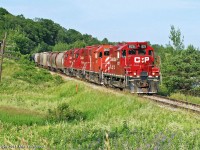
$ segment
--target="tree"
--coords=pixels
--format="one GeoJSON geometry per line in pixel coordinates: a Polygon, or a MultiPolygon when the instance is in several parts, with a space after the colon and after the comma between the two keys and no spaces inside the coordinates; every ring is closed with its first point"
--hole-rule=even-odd
{"type": "Polygon", "coordinates": [[[53,51],[65,51],[69,49],[69,45],[66,43],[58,43],[53,47],[53,51]]]}
{"type": "Polygon", "coordinates": [[[44,42],[40,43],[35,49],[35,52],[40,52],[38,53],[43,52],[52,51],[52,46],[50,46],[44,42]]]}
{"type": "Polygon", "coordinates": [[[200,58],[200,51],[192,46],[191,45],[185,50],[179,51],[173,55],[169,53],[168,54],[168,58],[163,61],[162,62],[162,67],[163,81],[169,92],[173,92],[178,91],[186,93],[196,95],[200,95],[197,93],[200,93],[199,89],[200,85],[200,58]]]}
{"type": "MultiPolygon", "coordinates": [[[[92,45],[101,44],[101,40],[100,42],[97,38],[92,37],[91,35],[83,34],[73,29],[68,30],[58,24],[53,22],[52,20],[40,18],[31,19],[27,19],[22,15],[15,16],[11,14],[5,9],[0,7],[0,38],[6,30],[8,34],[7,41],[9,41],[9,49],[20,52],[24,54],[30,54],[35,52],[52,51],[53,46],[54,47],[53,51],[58,50],[60,51],[65,50],[71,48],[80,47],[84,47],[87,45],[92,45]]],[[[108,42],[105,38],[104,42],[106,43],[108,42]]]]}
{"type": "Polygon", "coordinates": [[[184,43],[183,45],[184,39],[184,35],[182,38],[181,36],[181,32],[179,28],[176,30],[174,26],[172,24],[171,27],[169,38],[173,43],[173,48],[176,50],[183,50],[184,48],[184,43]]]}
{"type": "Polygon", "coordinates": [[[107,38],[105,38],[102,40],[102,44],[108,44],[109,42],[107,38]]]}
{"type": "Polygon", "coordinates": [[[0,16],[7,15],[5,14],[9,14],[9,12],[5,9],[1,7],[0,8],[0,16]]]}

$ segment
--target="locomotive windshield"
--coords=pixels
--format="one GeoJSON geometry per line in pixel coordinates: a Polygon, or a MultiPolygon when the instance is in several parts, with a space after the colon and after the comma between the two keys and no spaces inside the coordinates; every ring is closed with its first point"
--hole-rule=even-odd
{"type": "Polygon", "coordinates": [[[136,54],[136,50],[129,50],[129,55],[135,55],[136,54]]]}
{"type": "Polygon", "coordinates": [[[110,52],[108,51],[104,51],[104,56],[109,56],[110,52]]]}
{"type": "Polygon", "coordinates": [[[146,50],[142,49],[139,49],[138,52],[139,55],[145,55],[146,54],[146,50]]]}

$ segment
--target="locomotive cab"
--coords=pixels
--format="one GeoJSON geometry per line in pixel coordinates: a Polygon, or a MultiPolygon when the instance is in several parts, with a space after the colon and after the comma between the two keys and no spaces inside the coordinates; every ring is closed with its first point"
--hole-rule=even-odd
{"type": "Polygon", "coordinates": [[[126,87],[130,89],[132,93],[157,93],[159,80],[159,68],[155,66],[154,59],[154,52],[153,48],[149,46],[147,42],[127,42],[129,43],[125,43],[118,48],[119,53],[121,53],[120,63],[122,67],[121,71],[125,71],[124,72],[126,83],[126,87]]]}

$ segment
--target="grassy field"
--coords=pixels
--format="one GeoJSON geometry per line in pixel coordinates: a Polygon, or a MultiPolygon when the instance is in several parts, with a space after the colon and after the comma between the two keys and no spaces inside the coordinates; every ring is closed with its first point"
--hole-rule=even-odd
{"type": "Polygon", "coordinates": [[[188,95],[186,95],[179,93],[174,93],[170,95],[170,98],[175,98],[173,99],[181,100],[189,102],[196,104],[199,104],[200,106],[200,97],[196,97],[188,95]]]}
{"type": "Polygon", "coordinates": [[[17,63],[10,60],[5,60],[2,82],[0,86],[0,145],[21,145],[25,147],[32,146],[39,149],[90,149],[110,149],[114,150],[129,149],[171,149],[200,149],[200,116],[196,114],[182,110],[173,110],[166,107],[161,107],[154,103],[131,94],[119,92],[119,93],[103,88],[94,88],[80,81],[68,80],[64,81],[58,76],[53,76],[45,70],[36,68],[27,62],[23,62],[17,63]],[[48,110],[52,110],[64,102],[68,104],[71,109],[79,111],[85,116],[85,119],[76,119],[68,121],[49,121],[47,118],[48,114],[48,110]],[[78,85],[78,92],[76,92],[76,85],[78,85]]]}

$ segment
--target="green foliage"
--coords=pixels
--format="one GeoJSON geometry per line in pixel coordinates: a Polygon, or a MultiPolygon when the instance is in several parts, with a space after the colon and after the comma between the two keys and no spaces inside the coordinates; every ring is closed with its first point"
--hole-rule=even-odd
{"type": "Polygon", "coordinates": [[[177,29],[177,31],[173,25],[171,27],[169,39],[173,42],[173,47],[174,45],[175,50],[183,50],[184,48],[184,43],[183,45],[184,39],[184,37],[181,37],[181,33],[180,29],[177,29]]]}
{"type": "Polygon", "coordinates": [[[29,55],[25,55],[20,59],[19,63],[21,64],[21,69],[13,73],[12,77],[16,79],[18,79],[22,80],[31,84],[42,84],[46,82],[54,81],[56,84],[60,84],[64,82],[60,76],[57,76],[53,77],[47,70],[43,69],[39,69],[35,68],[34,63],[29,60],[30,56],[29,55]]]}
{"type": "Polygon", "coordinates": [[[159,86],[159,90],[158,93],[159,95],[168,96],[170,93],[167,87],[163,84],[159,86]]]}
{"type": "Polygon", "coordinates": [[[82,48],[86,46],[85,42],[83,41],[77,41],[70,45],[71,48],[82,48]]]}
{"type": "MultiPolygon", "coordinates": [[[[101,43],[98,39],[86,34],[82,34],[74,29],[70,29],[68,30],[62,27],[58,24],[53,22],[52,20],[40,18],[35,18],[34,20],[28,19],[27,19],[22,15],[15,16],[11,14],[6,10],[2,8],[0,10],[0,32],[2,36],[3,32],[7,31],[8,34],[7,39],[7,45],[9,45],[9,49],[12,49],[13,51],[17,51],[23,54],[31,54],[36,52],[51,51],[61,51],[72,48],[77,47],[86,47],[84,46],[89,45],[100,44],[101,43]]],[[[109,41],[104,41],[107,42],[109,41]]]]}
{"type": "Polygon", "coordinates": [[[170,41],[171,39],[173,43],[173,47],[169,45],[166,46],[154,45],[153,46],[157,55],[161,56],[161,70],[162,76],[163,82],[162,80],[163,85],[160,88],[160,94],[168,95],[171,93],[177,92],[181,92],[186,94],[190,94],[194,95],[199,96],[200,90],[199,91],[200,83],[200,50],[191,45],[188,46],[186,50],[185,48],[184,50],[183,39],[181,39],[181,33],[180,29],[176,30],[174,26],[171,26],[170,37],[170,41]]]}
{"type": "MultiPolygon", "coordinates": [[[[199,115],[182,110],[173,111],[167,107],[159,107],[154,103],[128,93],[115,92],[106,88],[97,87],[81,81],[73,80],[67,80],[63,83],[58,85],[52,80],[38,84],[31,83],[12,77],[15,72],[22,71],[28,57],[27,55],[23,60],[17,61],[5,59],[3,77],[0,86],[0,111],[1,115],[0,127],[2,138],[0,138],[0,143],[11,143],[14,145],[22,145],[27,142],[30,145],[40,145],[44,147],[43,149],[104,149],[108,148],[107,143],[109,143],[110,149],[199,149],[200,137],[200,132],[199,128],[200,120],[199,115]],[[57,111],[58,114],[71,114],[68,116],[77,116],[75,112],[78,110],[88,117],[83,121],[78,120],[62,121],[58,121],[52,120],[52,122],[47,120],[46,115],[48,109],[57,111]],[[78,84],[78,90],[76,93],[76,85],[78,84]],[[10,113],[6,117],[5,113],[10,113]],[[23,123],[19,124],[21,119],[23,123]],[[24,119],[16,118],[20,117],[24,119]],[[60,104],[58,109],[58,104],[60,104]]],[[[43,70],[40,67],[36,70],[43,70]]]]}
{"type": "Polygon", "coordinates": [[[50,46],[44,42],[40,42],[42,43],[39,43],[37,47],[35,48],[34,52],[45,52],[52,51],[52,46],[50,46]]]}
{"type": "Polygon", "coordinates": [[[84,34],[83,33],[83,38],[85,43],[88,45],[96,45],[100,44],[100,42],[97,38],[93,38],[92,35],[84,34]]]}
{"type": "Polygon", "coordinates": [[[47,117],[49,121],[53,121],[57,122],[64,121],[71,121],[75,120],[77,121],[84,120],[86,118],[84,114],[80,111],[78,111],[69,107],[70,106],[66,103],[61,103],[63,104],[58,105],[58,107],[52,110],[50,108],[48,111],[48,115],[47,117]]]}
{"type": "Polygon", "coordinates": [[[58,43],[53,47],[53,51],[65,51],[69,49],[70,49],[68,44],[64,43],[58,43]]]}
{"type": "Polygon", "coordinates": [[[189,95],[185,95],[181,93],[172,93],[170,96],[170,98],[177,99],[177,100],[181,100],[189,102],[196,104],[200,104],[200,97],[196,97],[189,95]]]}
{"type": "Polygon", "coordinates": [[[82,34],[79,32],[73,29],[69,29],[66,34],[67,38],[67,43],[73,43],[77,41],[78,40],[83,40],[82,34]]]}
{"type": "Polygon", "coordinates": [[[40,84],[44,82],[47,82],[53,79],[51,75],[47,72],[43,70],[42,71],[38,71],[36,70],[32,67],[25,67],[24,65],[23,70],[17,72],[13,74],[13,78],[19,79],[27,82],[33,84],[40,84]],[[33,73],[34,71],[34,75],[33,73]]]}
{"type": "Polygon", "coordinates": [[[101,43],[104,44],[109,44],[109,42],[107,38],[104,38],[101,43]]]}
{"type": "Polygon", "coordinates": [[[199,86],[200,78],[199,73],[200,75],[200,51],[196,49],[192,46],[189,46],[186,50],[178,51],[176,53],[172,53],[175,55],[169,55],[168,58],[167,57],[165,61],[162,61],[162,68],[163,78],[163,82],[166,86],[170,92],[174,92],[177,90],[182,91],[180,92],[188,93],[188,94],[192,93],[195,95],[199,95],[198,92],[192,92],[193,90],[194,89],[199,86]]]}
{"type": "Polygon", "coordinates": [[[0,16],[7,15],[5,14],[9,14],[9,12],[5,9],[1,7],[0,8],[0,16]]]}

